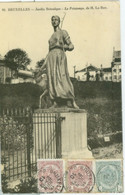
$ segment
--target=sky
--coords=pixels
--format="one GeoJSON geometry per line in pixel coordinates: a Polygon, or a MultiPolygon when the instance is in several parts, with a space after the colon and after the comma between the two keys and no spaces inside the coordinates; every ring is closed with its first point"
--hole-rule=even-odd
{"type": "Polygon", "coordinates": [[[51,25],[51,16],[58,15],[62,19],[66,12],[65,20],[64,18],[62,29],[65,29],[69,33],[71,40],[74,45],[74,50],[70,52],[66,52],[68,63],[68,67],[70,76],[73,76],[73,66],[76,66],[76,70],[80,70],[84,68],[87,64],[91,64],[99,68],[101,64],[105,67],[110,67],[112,59],[113,53],[113,46],[116,50],[120,50],[120,9],[119,2],[42,2],[32,3],[34,2],[27,3],[1,3],[0,6],[0,53],[3,57],[10,49],[20,48],[26,51],[29,57],[32,61],[30,65],[34,68],[36,66],[36,62],[47,56],[48,50],[48,41],[53,32],[53,29],[51,25]],[[26,11],[15,11],[15,8],[22,9],[28,10],[26,11]]]}

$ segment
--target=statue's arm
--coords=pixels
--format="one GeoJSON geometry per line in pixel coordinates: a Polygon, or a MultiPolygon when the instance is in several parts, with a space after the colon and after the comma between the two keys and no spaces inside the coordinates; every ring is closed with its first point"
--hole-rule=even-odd
{"type": "Polygon", "coordinates": [[[72,43],[69,35],[67,31],[65,30],[63,30],[63,34],[64,46],[64,50],[67,51],[72,51],[74,49],[74,45],[72,43]]]}
{"type": "Polygon", "coordinates": [[[68,51],[72,51],[74,48],[74,46],[71,41],[70,38],[66,40],[66,44],[64,46],[65,51],[68,50],[68,51]]]}
{"type": "Polygon", "coordinates": [[[63,30],[64,44],[65,42],[64,46],[64,50],[66,51],[69,50],[67,51],[72,51],[74,49],[74,45],[72,43],[69,35],[67,31],[63,30]]]}

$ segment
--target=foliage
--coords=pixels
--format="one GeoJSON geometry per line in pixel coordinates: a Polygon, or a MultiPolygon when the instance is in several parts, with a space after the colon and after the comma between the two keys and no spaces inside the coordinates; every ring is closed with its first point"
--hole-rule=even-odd
{"type": "Polygon", "coordinates": [[[41,87],[35,84],[29,83],[22,83],[18,84],[10,84],[12,85],[4,84],[0,84],[0,105],[6,107],[10,108],[13,107],[22,107],[22,104],[24,108],[25,107],[29,106],[33,108],[38,108],[39,102],[39,98],[42,93],[43,92],[41,87]]]}
{"type": "Polygon", "coordinates": [[[37,184],[37,178],[33,177],[27,179],[21,180],[21,183],[19,185],[15,186],[14,191],[14,192],[21,193],[37,193],[37,187],[38,189],[37,184]]]}
{"type": "Polygon", "coordinates": [[[40,68],[41,68],[45,61],[45,59],[42,59],[36,63],[37,67],[40,68]]]}
{"type": "MultiPolygon", "coordinates": [[[[74,88],[75,90],[76,98],[106,98],[114,100],[115,99],[120,99],[121,97],[121,83],[103,82],[83,82],[73,81],[74,88]]],[[[35,84],[31,83],[21,83],[17,84],[13,84],[9,85],[5,84],[0,84],[0,96],[4,96],[6,95],[10,96],[12,94],[13,96],[17,95],[21,96],[25,96],[29,95],[34,96],[39,96],[42,91],[42,88],[39,86],[35,84]]]]}
{"type": "Polygon", "coordinates": [[[7,178],[4,173],[3,175],[2,173],[2,192],[5,193],[37,193],[37,178],[36,178],[33,176],[27,179],[20,180],[20,184],[16,185],[14,188],[10,188],[9,185],[7,178]]]}
{"type": "Polygon", "coordinates": [[[105,134],[118,131],[122,131],[122,115],[121,104],[121,100],[112,100],[105,98],[91,98],[85,99],[79,98],[79,106],[87,111],[87,115],[88,115],[87,119],[88,123],[87,122],[88,136],[91,137],[96,136],[99,134],[105,134]]]}
{"type": "Polygon", "coordinates": [[[11,81],[11,77],[7,77],[6,80],[7,83],[10,83],[11,81]]]}
{"type": "Polygon", "coordinates": [[[91,82],[77,81],[77,80],[72,78],[71,80],[72,80],[74,86],[75,92],[75,96],[81,98],[109,98],[113,100],[113,99],[117,99],[121,98],[121,83],[119,82],[120,83],[112,82],[107,82],[105,81],[101,82],[89,81],[91,82]]]}
{"type": "Polygon", "coordinates": [[[3,173],[2,175],[1,173],[2,183],[2,192],[5,193],[9,193],[7,192],[12,193],[13,193],[13,189],[9,188],[8,183],[7,176],[3,173]]]}
{"type": "Polygon", "coordinates": [[[21,83],[17,84],[10,84],[12,85],[4,84],[0,84],[0,97],[9,96],[9,98],[12,94],[13,98],[15,96],[19,96],[28,97],[26,96],[38,97],[40,96],[42,91],[41,87],[35,84],[31,83],[21,83]]]}
{"type": "MultiPolygon", "coordinates": [[[[97,133],[106,133],[110,132],[121,131],[122,129],[121,96],[121,84],[119,83],[105,82],[78,82],[75,80],[73,80],[74,88],[75,88],[76,98],[77,103],[81,109],[86,109],[88,114],[88,135],[90,136],[97,135],[97,133]]],[[[42,93],[43,92],[40,86],[36,85],[37,84],[25,83],[27,84],[21,83],[23,84],[11,85],[0,85],[0,103],[1,105],[5,105],[8,107],[18,107],[22,105],[25,106],[29,106],[33,108],[38,108],[39,102],[39,97],[42,93]]],[[[43,109],[46,103],[46,102],[43,101],[42,107],[43,109]]],[[[49,105],[49,100],[47,100],[47,105],[49,105]]]]}
{"type": "Polygon", "coordinates": [[[88,118],[89,122],[88,124],[89,134],[90,136],[97,135],[101,135],[110,133],[116,130],[116,127],[114,130],[115,125],[112,124],[112,117],[113,119],[112,113],[107,113],[103,114],[105,113],[101,114],[103,113],[100,114],[88,113],[88,118]]]}
{"type": "Polygon", "coordinates": [[[5,116],[0,118],[0,122],[1,126],[0,125],[1,139],[1,145],[3,150],[3,148],[5,149],[4,150],[9,148],[10,149],[17,148],[18,151],[19,148],[23,148],[25,145],[25,140],[23,135],[26,134],[26,126],[24,124],[17,122],[19,121],[13,120],[13,118],[8,116],[4,115],[5,116]],[[3,147],[5,146],[8,148],[5,148],[3,147]]]}
{"type": "Polygon", "coordinates": [[[7,54],[5,56],[6,65],[10,67],[11,67],[11,68],[16,70],[17,68],[19,69],[23,69],[25,70],[28,64],[29,65],[31,61],[31,60],[32,59],[28,58],[28,54],[23,50],[18,48],[17,49],[13,49],[7,52],[7,54]]]}
{"type": "Polygon", "coordinates": [[[4,170],[1,171],[2,187],[2,191],[3,193],[7,193],[10,192],[11,194],[12,190],[12,189],[9,188],[8,183],[8,179],[6,175],[5,174],[6,166],[7,162],[7,158],[6,157],[2,155],[1,158],[1,165],[5,164],[4,165],[4,170]]]}
{"type": "MultiPolygon", "coordinates": [[[[23,116],[22,118],[18,116],[18,118],[5,115],[1,117],[0,116],[0,121],[1,127],[0,125],[1,141],[1,148],[2,150],[6,150],[9,149],[9,151],[14,150],[12,149],[16,148],[16,150],[21,150],[25,149],[26,145],[26,138],[27,132],[30,128],[31,130],[31,124],[26,123],[25,119],[23,116]]],[[[30,146],[32,146],[32,139],[30,139],[30,146]]],[[[31,134],[29,133],[30,138],[32,138],[32,133],[30,130],[31,134]]],[[[27,118],[26,118],[27,121],[29,119],[27,118]]]]}

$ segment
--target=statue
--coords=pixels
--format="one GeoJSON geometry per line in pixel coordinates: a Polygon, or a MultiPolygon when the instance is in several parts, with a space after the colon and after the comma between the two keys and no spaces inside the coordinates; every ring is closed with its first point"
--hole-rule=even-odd
{"type": "Polygon", "coordinates": [[[70,102],[71,103],[71,107],[77,109],[79,108],[76,104],[75,102],[74,89],[72,84],[70,80],[69,74],[67,66],[67,60],[65,52],[67,51],[71,51],[75,48],[74,47],[66,30],[63,30],[59,27],[60,23],[60,18],[57,16],[52,16],[51,21],[52,25],[54,29],[54,32],[49,40],[49,52],[42,67],[40,71],[46,67],[47,73],[47,87],[50,98],[53,104],[52,107],[55,108],[62,107],[62,105],[68,107],[68,103],[70,102]]]}

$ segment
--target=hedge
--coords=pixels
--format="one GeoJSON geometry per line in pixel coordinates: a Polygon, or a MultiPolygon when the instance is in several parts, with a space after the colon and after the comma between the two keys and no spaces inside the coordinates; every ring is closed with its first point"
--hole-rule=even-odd
{"type": "MultiPolygon", "coordinates": [[[[78,81],[74,79],[72,79],[73,85],[74,85],[75,93],[77,97],[90,98],[95,98],[100,97],[105,98],[103,97],[117,99],[121,98],[121,83],[109,82],[88,82],[78,81]]],[[[22,83],[18,84],[0,84],[0,97],[7,96],[24,96],[24,97],[28,95],[28,96],[39,97],[42,92],[42,91],[41,87],[35,84],[29,83],[22,83]]]]}

